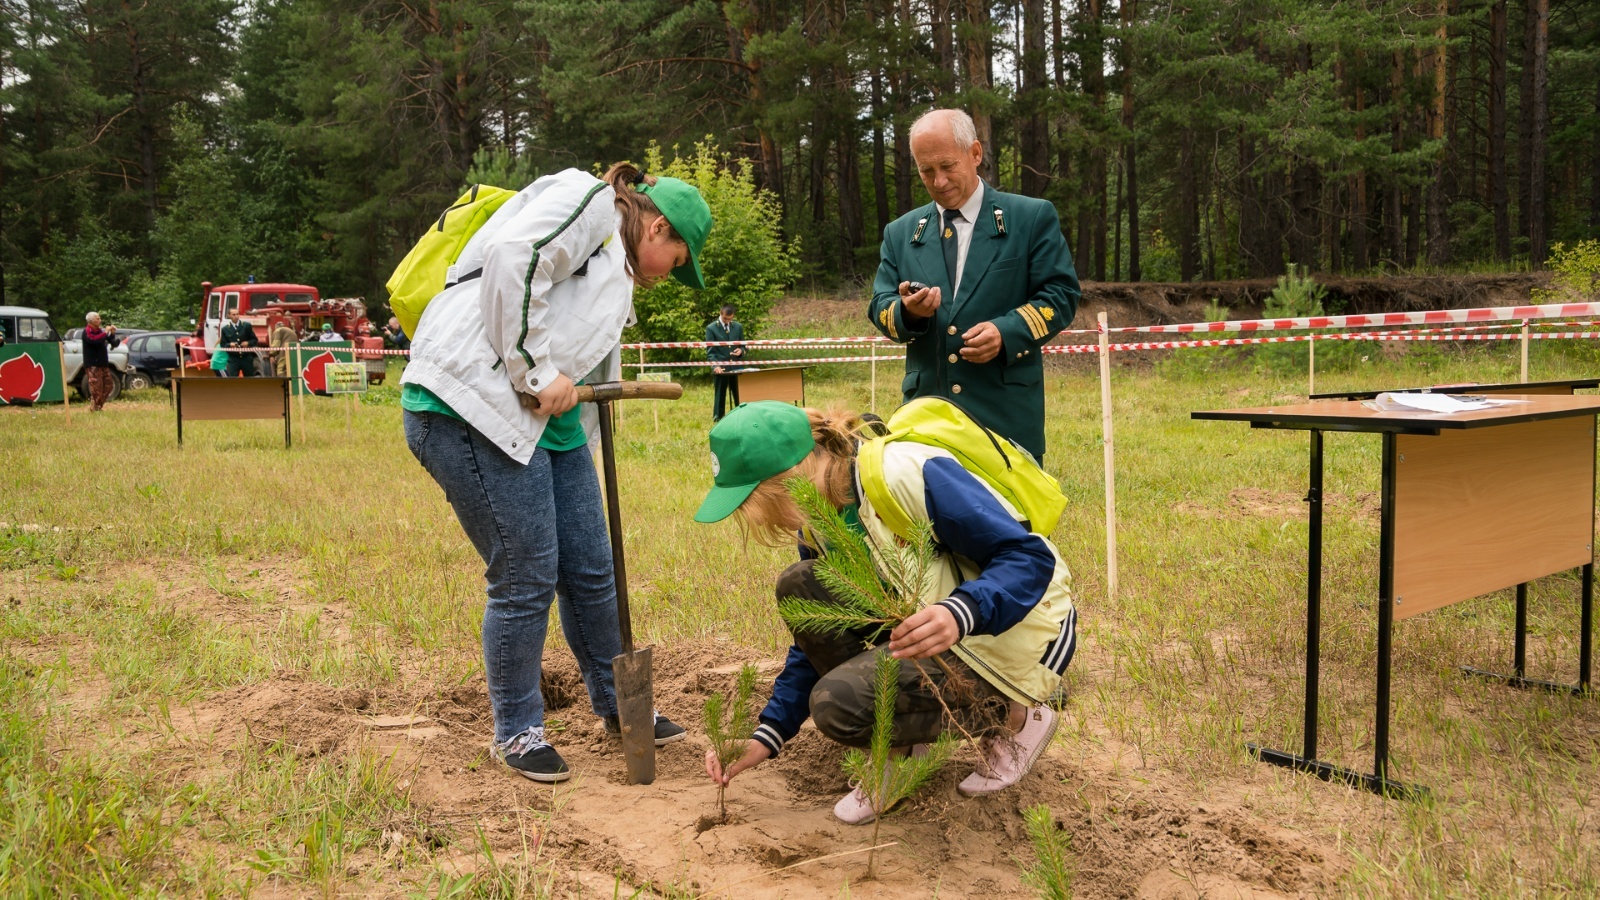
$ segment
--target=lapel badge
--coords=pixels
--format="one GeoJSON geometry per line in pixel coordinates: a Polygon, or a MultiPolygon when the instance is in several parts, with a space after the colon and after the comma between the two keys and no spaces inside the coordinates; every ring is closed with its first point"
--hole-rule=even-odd
{"type": "Polygon", "coordinates": [[[1004,236],[1007,234],[1003,210],[997,207],[993,209],[994,219],[997,235],[1004,236]]]}
{"type": "Polygon", "coordinates": [[[929,218],[925,216],[918,220],[917,227],[911,239],[911,243],[920,243],[929,218]]]}

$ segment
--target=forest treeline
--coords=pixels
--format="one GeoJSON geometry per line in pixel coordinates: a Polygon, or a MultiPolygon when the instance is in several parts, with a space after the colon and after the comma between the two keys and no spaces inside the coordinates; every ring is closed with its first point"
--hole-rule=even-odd
{"type": "Polygon", "coordinates": [[[670,157],[708,139],[768,192],[809,276],[828,282],[871,277],[882,225],[925,200],[908,147],[909,122],[933,105],[968,108],[989,151],[984,175],[1001,188],[1054,200],[1081,276],[1090,280],[1190,280],[1277,275],[1292,263],[1316,272],[1353,273],[1426,267],[1541,267],[1553,243],[1600,234],[1600,1],[1564,0],[433,0],[0,0],[0,223],[5,299],[67,313],[98,306],[149,320],[187,318],[201,280],[298,280],[381,303],[385,277],[424,226],[474,180],[518,186],[541,172],[643,158],[653,141],[670,157]]]}

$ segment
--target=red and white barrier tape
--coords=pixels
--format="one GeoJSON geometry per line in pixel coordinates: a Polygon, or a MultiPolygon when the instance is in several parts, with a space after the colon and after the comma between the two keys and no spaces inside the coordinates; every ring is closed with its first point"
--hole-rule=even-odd
{"type": "Polygon", "coordinates": [[[1533,305],[1503,307],[1285,318],[1163,325],[1117,327],[1109,331],[1123,333],[1183,333],[1240,332],[1321,328],[1348,328],[1403,325],[1422,325],[1574,317],[1600,315],[1600,302],[1533,305]]]}

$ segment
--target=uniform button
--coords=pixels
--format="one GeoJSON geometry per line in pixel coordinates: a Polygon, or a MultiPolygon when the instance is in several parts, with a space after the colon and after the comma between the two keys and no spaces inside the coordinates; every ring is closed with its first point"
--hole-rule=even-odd
{"type": "Polygon", "coordinates": [[[952,363],[956,363],[958,360],[958,355],[953,353],[948,355],[948,362],[952,363]]]}
{"type": "Polygon", "coordinates": [[[952,392],[956,394],[961,393],[962,389],[959,384],[953,384],[952,387],[952,392]]]}
{"type": "Polygon", "coordinates": [[[1021,358],[1024,355],[1023,352],[1018,352],[1016,355],[1017,358],[1021,358]]]}
{"type": "Polygon", "coordinates": [[[953,335],[957,334],[957,330],[954,325],[950,325],[948,329],[948,334],[953,335]]]}

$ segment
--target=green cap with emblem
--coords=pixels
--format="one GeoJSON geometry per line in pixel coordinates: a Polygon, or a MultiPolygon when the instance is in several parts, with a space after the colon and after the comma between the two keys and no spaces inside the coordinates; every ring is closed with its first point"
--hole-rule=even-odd
{"type": "Polygon", "coordinates": [[[709,206],[694,186],[680,179],[660,175],[654,185],[640,183],[637,189],[648,196],[688,246],[689,262],[674,269],[672,275],[680,282],[692,288],[704,288],[705,284],[700,258],[705,241],[714,223],[709,206]]]}
{"type": "Polygon", "coordinates": [[[796,465],[812,452],[815,444],[808,415],[800,407],[777,401],[758,401],[739,406],[723,418],[709,433],[715,486],[710,491],[694,517],[696,522],[713,523],[727,517],[743,503],[761,482],[796,465]]]}

